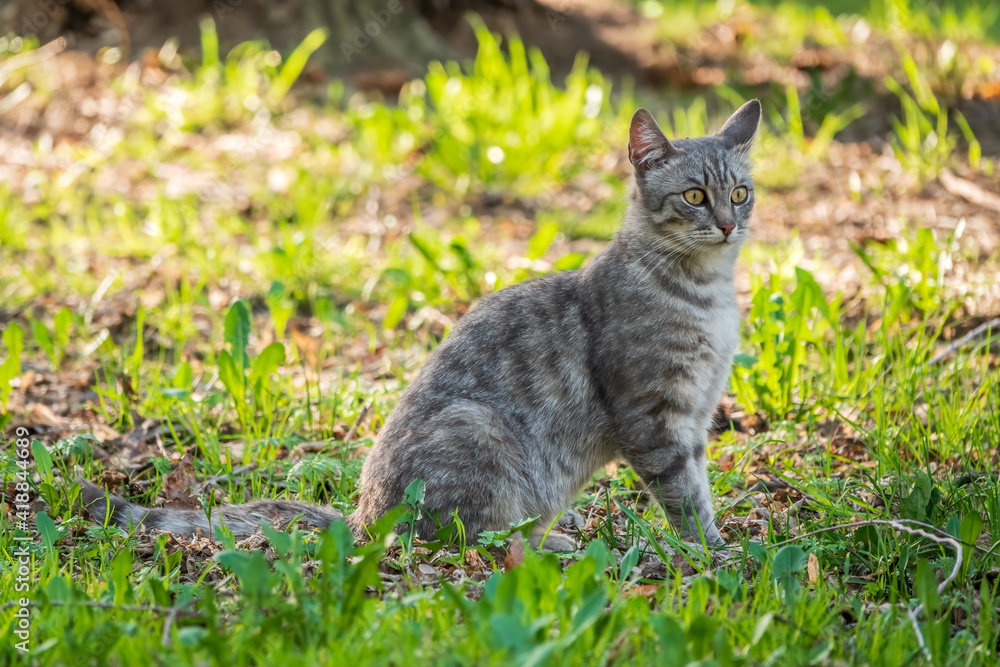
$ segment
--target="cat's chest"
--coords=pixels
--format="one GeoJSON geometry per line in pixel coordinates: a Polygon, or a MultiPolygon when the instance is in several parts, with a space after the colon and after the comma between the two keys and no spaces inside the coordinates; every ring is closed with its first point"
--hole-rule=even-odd
{"type": "Polygon", "coordinates": [[[658,336],[659,343],[649,347],[650,357],[647,367],[652,383],[661,391],[667,394],[685,397],[688,404],[703,409],[713,409],[726,382],[739,336],[739,313],[734,299],[730,301],[719,301],[708,307],[664,314],[659,332],[650,332],[651,339],[658,336]]]}
{"type": "Polygon", "coordinates": [[[687,304],[678,305],[675,301],[668,301],[651,310],[648,317],[650,338],[662,342],[660,353],[666,358],[688,358],[705,362],[729,364],[739,339],[739,314],[734,295],[729,294],[693,308],[687,304]]]}
{"type": "Polygon", "coordinates": [[[707,313],[704,322],[704,326],[709,335],[708,339],[712,349],[720,361],[728,366],[739,340],[739,312],[734,299],[730,302],[722,303],[707,313]]]}

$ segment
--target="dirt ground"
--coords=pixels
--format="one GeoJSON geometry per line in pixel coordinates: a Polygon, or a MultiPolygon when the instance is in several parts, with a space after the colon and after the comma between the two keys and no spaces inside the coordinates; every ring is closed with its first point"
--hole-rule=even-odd
{"type": "MultiPolygon", "coordinates": [[[[887,142],[889,107],[884,114],[871,114],[838,137],[823,160],[804,168],[796,182],[768,189],[758,200],[753,231],[760,242],[781,243],[798,236],[805,250],[799,264],[808,269],[824,266],[815,274],[828,292],[842,291],[851,299],[863,281],[852,245],[877,244],[898,236],[904,225],[930,227],[943,239],[961,229],[962,246],[984,260],[1000,251],[1000,187],[996,177],[957,168],[922,186],[898,165],[887,142]]],[[[619,0],[591,2],[547,0],[540,2],[491,2],[475,6],[491,29],[517,32],[527,44],[541,48],[556,78],[569,70],[579,49],[589,53],[591,64],[616,81],[632,77],[647,93],[668,99],[677,91],[696,92],[721,81],[761,87],[803,82],[815,70],[832,86],[853,74],[875,81],[890,71],[882,54],[890,46],[873,37],[858,49],[804,48],[789,61],[737,58],[741,35],[756,29],[738,18],[706,29],[689,47],[680,48],[660,42],[632,4],[619,0]]],[[[30,200],[32,187],[24,178],[30,167],[42,166],[54,173],[66,165],[46,164],[32,144],[78,143],[98,122],[110,128],[126,121],[130,109],[110,87],[126,66],[123,62],[103,62],[92,54],[125,43],[140,60],[140,81],[153,89],[168,76],[155,57],[167,34],[177,35],[181,48],[197,48],[199,13],[217,11],[204,0],[180,0],[170,6],[136,0],[120,1],[120,15],[101,0],[56,3],[38,31],[55,77],[51,97],[29,99],[0,115],[0,181],[30,200]]],[[[266,34],[277,46],[297,43],[303,30],[293,22],[299,3],[260,3],[261,11],[238,11],[217,22],[223,45],[266,34]]],[[[393,96],[414,65],[392,62],[346,70],[310,66],[297,93],[306,99],[335,77],[346,76],[351,86],[393,96]]],[[[961,91],[956,106],[965,113],[987,157],[1000,155],[1000,86],[980,85],[961,91]]],[[[534,229],[532,206],[519,201],[473,200],[467,203],[486,229],[502,228],[508,243],[523,243],[534,229]]],[[[430,25],[448,51],[464,58],[475,54],[474,35],[459,11],[437,11],[427,3],[405,9],[430,25]]],[[[1000,313],[1000,284],[986,275],[955,275],[953,279],[975,284],[974,295],[957,319],[968,318],[967,328],[1000,313]]],[[[556,197],[558,204],[583,213],[596,204],[595,188],[585,174],[556,197]]],[[[374,206],[405,221],[413,217],[405,181],[397,191],[376,192],[374,206]]],[[[109,328],[128,320],[137,305],[122,296],[101,306],[109,328]]],[[[0,25],[19,26],[31,17],[32,1],[16,0],[0,11],[0,25]]],[[[160,174],[164,187],[182,192],[203,187],[196,174],[180,171],[160,174]]],[[[85,403],[83,393],[74,399],[43,402],[61,408],[64,418],[38,414],[36,423],[72,418],[73,406],[85,403]]],[[[630,170],[624,146],[602,165],[627,180],[630,170]]],[[[99,195],[119,192],[130,183],[129,174],[109,172],[99,195]]],[[[593,241],[564,241],[552,248],[555,254],[595,247],[593,241]]],[[[344,229],[365,225],[365,213],[357,211],[343,221],[344,229]]],[[[428,222],[456,215],[456,210],[430,212],[428,222]]],[[[739,285],[745,301],[750,289],[750,276],[743,274],[739,285]]],[[[276,144],[259,152],[270,155],[286,150],[276,144]]],[[[913,42],[914,54],[932,47],[924,42],[913,42]]],[[[86,394],[88,378],[81,376],[78,389],[86,394]]],[[[139,269],[136,286],[151,277],[139,269]]]]}

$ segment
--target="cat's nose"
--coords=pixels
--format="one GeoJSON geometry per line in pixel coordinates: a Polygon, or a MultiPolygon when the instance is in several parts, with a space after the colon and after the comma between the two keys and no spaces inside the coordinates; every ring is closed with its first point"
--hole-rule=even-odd
{"type": "Polygon", "coordinates": [[[728,237],[732,232],[735,229],[736,225],[732,224],[717,224],[717,226],[723,233],[725,237],[728,237]]]}

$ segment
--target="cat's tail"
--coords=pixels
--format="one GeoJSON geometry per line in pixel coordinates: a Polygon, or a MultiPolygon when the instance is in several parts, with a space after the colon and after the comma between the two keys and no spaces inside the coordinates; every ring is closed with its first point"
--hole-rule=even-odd
{"type": "Polygon", "coordinates": [[[195,535],[200,528],[206,536],[218,535],[219,528],[223,525],[236,536],[245,536],[258,531],[262,523],[269,523],[278,520],[285,529],[297,519],[323,530],[335,521],[343,519],[343,515],[338,511],[303,503],[287,501],[260,501],[238,505],[226,505],[212,508],[210,521],[204,510],[194,509],[154,508],[141,506],[114,495],[110,495],[102,488],[82,478],[78,478],[81,488],[81,504],[96,524],[116,525],[128,531],[145,525],[149,529],[165,531],[180,535],[195,535]]]}

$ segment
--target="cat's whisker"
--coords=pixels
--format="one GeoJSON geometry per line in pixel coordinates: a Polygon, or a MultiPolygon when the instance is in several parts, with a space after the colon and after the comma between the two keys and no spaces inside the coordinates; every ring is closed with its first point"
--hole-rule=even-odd
{"type": "Polygon", "coordinates": [[[640,258],[639,263],[643,267],[638,276],[637,283],[641,283],[648,273],[652,272],[654,263],[644,264],[645,259],[654,252],[660,252],[665,249],[669,249],[660,259],[666,266],[672,266],[676,264],[673,260],[679,260],[693,251],[699,244],[690,238],[680,238],[670,235],[666,235],[656,242],[653,247],[640,258]]]}

